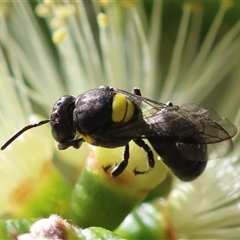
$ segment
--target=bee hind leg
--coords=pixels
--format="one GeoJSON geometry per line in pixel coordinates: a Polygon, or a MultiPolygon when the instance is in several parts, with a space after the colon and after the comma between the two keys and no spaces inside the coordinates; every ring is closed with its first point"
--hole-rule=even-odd
{"type": "Polygon", "coordinates": [[[120,163],[115,167],[113,169],[110,174],[111,176],[112,177],[116,177],[120,175],[126,168],[127,167],[130,154],[129,151],[129,144],[126,144],[124,150],[122,159],[120,163]]]}
{"type": "Polygon", "coordinates": [[[149,172],[154,168],[155,164],[155,162],[152,150],[150,148],[142,139],[134,139],[133,141],[146,152],[147,156],[147,160],[148,168],[144,171],[137,171],[135,167],[134,172],[135,175],[141,174],[145,174],[149,172]]]}

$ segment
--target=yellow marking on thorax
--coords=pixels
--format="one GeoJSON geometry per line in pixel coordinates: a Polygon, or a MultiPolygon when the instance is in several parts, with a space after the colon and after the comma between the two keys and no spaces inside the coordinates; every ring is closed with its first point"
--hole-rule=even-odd
{"type": "Polygon", "coordinates": [[[132,117],[134,113],[134,107],[133,103],[129,100],[122,94],[119,93],[114,96],[114,97],[112,105],[112,118],[113,122],[128,122],[132,117]]]}

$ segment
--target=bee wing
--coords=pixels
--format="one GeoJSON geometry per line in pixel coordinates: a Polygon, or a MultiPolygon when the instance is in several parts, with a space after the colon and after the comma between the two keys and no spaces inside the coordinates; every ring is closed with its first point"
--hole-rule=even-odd
{"type": "Polygon", "coordinates": [[[208,143],[206,144],[221,142],[231,138],[235,136],[237,132],[237,129],[235,125],[231,123],[228,119],[224,118],[223,118],[212,109],[206,109],[202,108],[199,104],[193,103],[191,103],[180,106],[180,109],[191,114],[197,117],[191,122],[195,122],[195,126],[199,133],[194,137],[197,141],[199,143],[208,143]]]}
{"type": "Polygon", "coordinates": [[[163,136],[167,137],[172,138],[177,142],[207,144],[221,142],[232,138],[236,134],[237,130],[236,126],[231,123],[228,119],[225,119],[220,116],[212,109],[204,109],[199,104],[191,103],[180,106],[167,106],[163,107],[152,116],[148,115],[145,119],[153,130],[157,132],[159,136],[163,136]]]}
{"type": "Polygon", "coordinates": [[[226,155],[232,151],[234,147],[233,141],[230,139],[226,140],[226,141],[213,144],[208,144],[208,158],[209,160],[216,159],[220,158],[226,155]]]}
{"type": "Polygon", "coordinates": [[[231,139],[237,132],[237,128],[227,119],[223,118],[212,109],[205,109],[198,104],[194,103],[191,103],[180,106],[167,106],[154,114],[153,118],[148,117],[148,121],[152,128],[158,132],[159,136],[163,136],[171,138],[176,142],[176,146],[180,154],[189,160],[198,161],[208,161],[206,160],[221,158],[233,150],[233,143],[231,139]]]}
{"type": "Polygon", "coordinates": [[[212,144],[191,144],[179,142],[176,143],[176,146],[179,152],[182,156],[188,160],[193,161],[204,161],[221,158],[229,153],[233,150],[233,143],[231,139],[229,139],[225,141],[212,144]]]}

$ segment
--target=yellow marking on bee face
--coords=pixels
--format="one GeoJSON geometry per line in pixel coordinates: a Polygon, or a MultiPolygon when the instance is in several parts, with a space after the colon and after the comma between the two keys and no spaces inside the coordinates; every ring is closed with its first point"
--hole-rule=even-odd
{"type": "Polygon", "coordinates": [[[94,143],[94,139],[88,135],[82,135],[82,137],[84,140],[86,142],[90,144],[93,144],[94,143]]]}
{"type": "Polygon", "coordinates": [[[133,103],[129,100],[122,94],[119,93],[114,96],[114,97],[112,105],[112,118],[113,122],[128,122],[132,117],[134,113],[134,107],[133,103]]]}

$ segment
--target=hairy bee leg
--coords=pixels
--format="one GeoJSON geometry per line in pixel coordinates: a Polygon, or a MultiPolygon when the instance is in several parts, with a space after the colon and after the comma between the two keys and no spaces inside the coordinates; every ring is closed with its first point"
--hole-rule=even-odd
{"type": "Polygon", "coordinates": [[[112,170],[110,174],[112,177],[116,177],[120,175],[126,168],[128,164],[128,160],[130,155],[129,150],[129,144],[126,144],[124,150],[122,159],[119,165],[118,165],[112,170]]]}
{"type": "Polygon", "coordinates": [[[132,93],[139,96],[142,96],[141,93],[140,89],[136,87],[134,87],[132,93]]]}
{"type": "Polygon", "coordinates": [[[155,162],[152,150],[150,148],[142,139],[134,139],[136,140],[132,140],[140,147],[144,149],[143,150],[147,153],[147,159],[148,167],[146,171],[137,171],[135,168],[134,173],[135,175],[139,174],[143,174],[148,173],[153,167],[154,169],[155,163],[155,162]]]}

